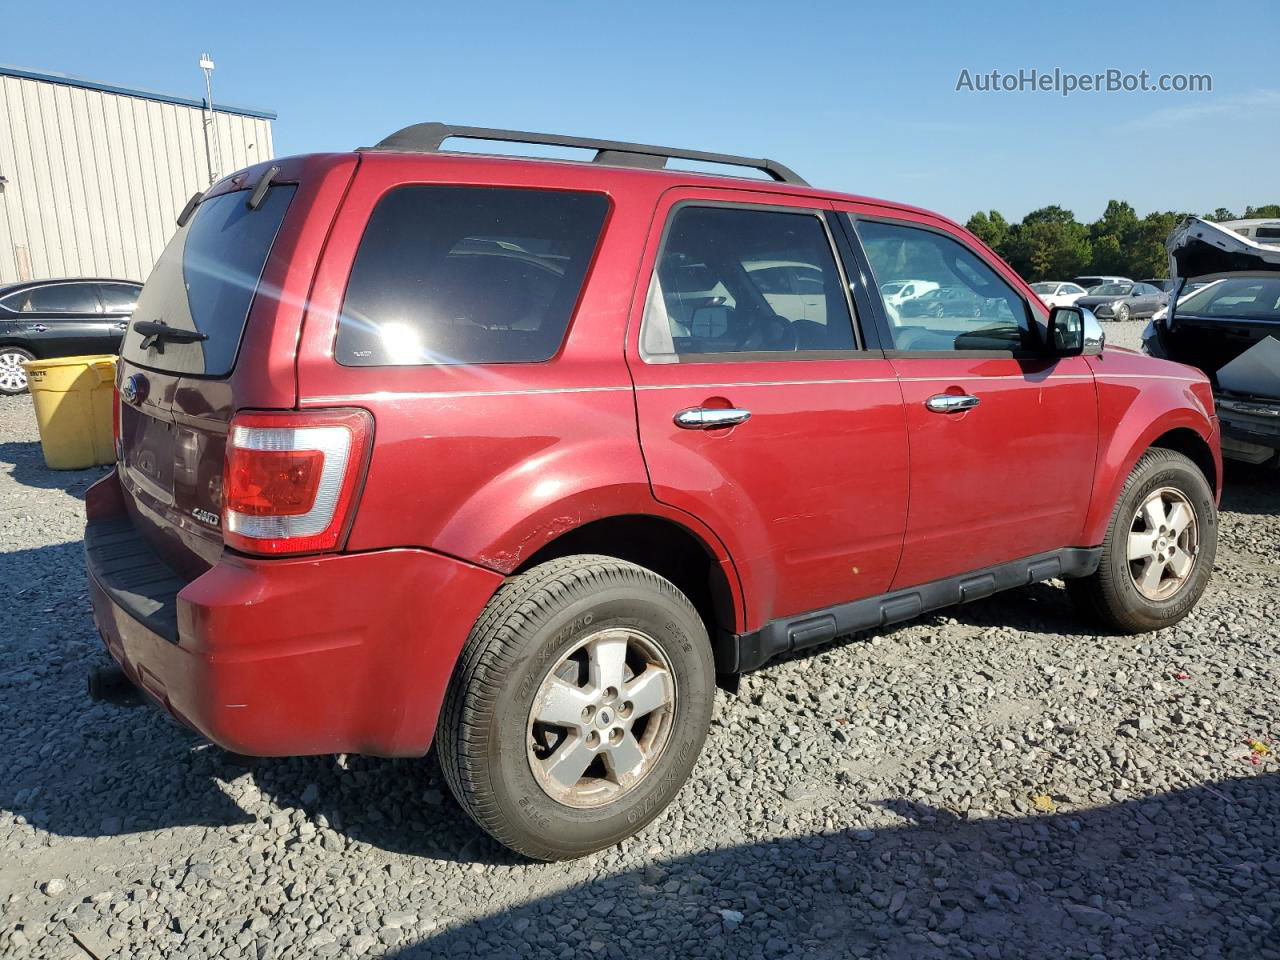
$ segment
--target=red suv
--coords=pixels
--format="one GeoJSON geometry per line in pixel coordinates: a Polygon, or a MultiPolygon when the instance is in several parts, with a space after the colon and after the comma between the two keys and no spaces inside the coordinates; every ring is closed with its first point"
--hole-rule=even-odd
{"type": "Polygon", "coordinates": [[[457,801],[495,838],[532,858],[572,858],[618,842],[646,825],[678,792],[705,741],[716,686],[781,654],[1028,583],[1061,577],[1089,615],[1120,632],[1173,625],[1198,601],[1214,564],[1221,463],[1211,387],[1199,370],[1104,346],[1097,322],[1081,308],[1047,310],[1013,270],[962,228],[925,210],[813,189],[776,162],[612,142],[426,124],[406,128],[369,150],[278,159],[227,177],[190,203],[138,301],[119,364],[118,467],[88,494],[86,548],[96,623],[129,682],[207,738],[237,753],[423,755],[434,743],[457,801]],[[442,141],[456,136],[590,148],[594,163],[443,153],[442,141]],[[663,169],[669,159],[753,168],[770,180],[663,169]],[[904,281],[936,295],[928,310],[906,309],[904,281]]]}

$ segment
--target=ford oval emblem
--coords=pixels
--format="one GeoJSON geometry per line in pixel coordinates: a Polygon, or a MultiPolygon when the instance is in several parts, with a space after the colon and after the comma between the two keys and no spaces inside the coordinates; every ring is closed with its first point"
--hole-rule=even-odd
{"type": "Polygon", "coordinates": [[[147,378],[140,374],[133,374],[126,379],[121,388],[121,396],[126,402],[136,405],[141,404],[147,397],[149,386],[147,378]]]}

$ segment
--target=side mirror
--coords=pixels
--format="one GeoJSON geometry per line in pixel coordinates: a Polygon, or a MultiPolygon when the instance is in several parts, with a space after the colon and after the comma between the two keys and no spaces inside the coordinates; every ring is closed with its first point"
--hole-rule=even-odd
{"type": "Polygon", "coordinates": [[[691,313],[689,325],[691,335],[698,338],[711,339],[723,337],[728,329],[728,312],[725,307],[717,304],[710,304],[696,307],[691,313]]]}
{"type": "Polygon", "coordinates": [[[1091,310],[1077,306],[1061,306],[1051,309],[1049,321],[1049,341],[1051,353],[1060,357],[1101,355],[1106,340],[1101,325],[1091,310]]]}

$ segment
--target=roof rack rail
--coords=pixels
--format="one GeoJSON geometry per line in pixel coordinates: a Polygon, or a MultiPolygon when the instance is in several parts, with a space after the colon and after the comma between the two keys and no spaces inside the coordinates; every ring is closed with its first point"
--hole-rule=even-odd
{"type": "Polygon", "coordinates": [[[405,127],[382,140],[373,147],[360,149],[408,152],[439,153],[444,141],[452,138],[473,139],[592,149],[597,152],[592,162],[605,164],[661,170],[671,158],[750,168],[763,172],[777,182],[807,186],[807,182],[787,167],[773,160],[617,141],[491,128],[459,126],[435,122],[424,122],[405,127]]]}

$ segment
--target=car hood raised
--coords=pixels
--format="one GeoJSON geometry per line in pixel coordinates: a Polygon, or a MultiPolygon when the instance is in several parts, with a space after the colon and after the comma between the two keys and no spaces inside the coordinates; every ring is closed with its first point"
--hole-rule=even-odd
{"type": "Polygon", "coordinates": [[[1166,243],[1170,259],[1170,278],[1192,278],[1215,274],[1238,272],[1280,271],[1280,246],[1263,245],[1242,236],[1229,229],[1199,218],[1193,217],[1183,220],[1171,233],[1166,243]]]}

